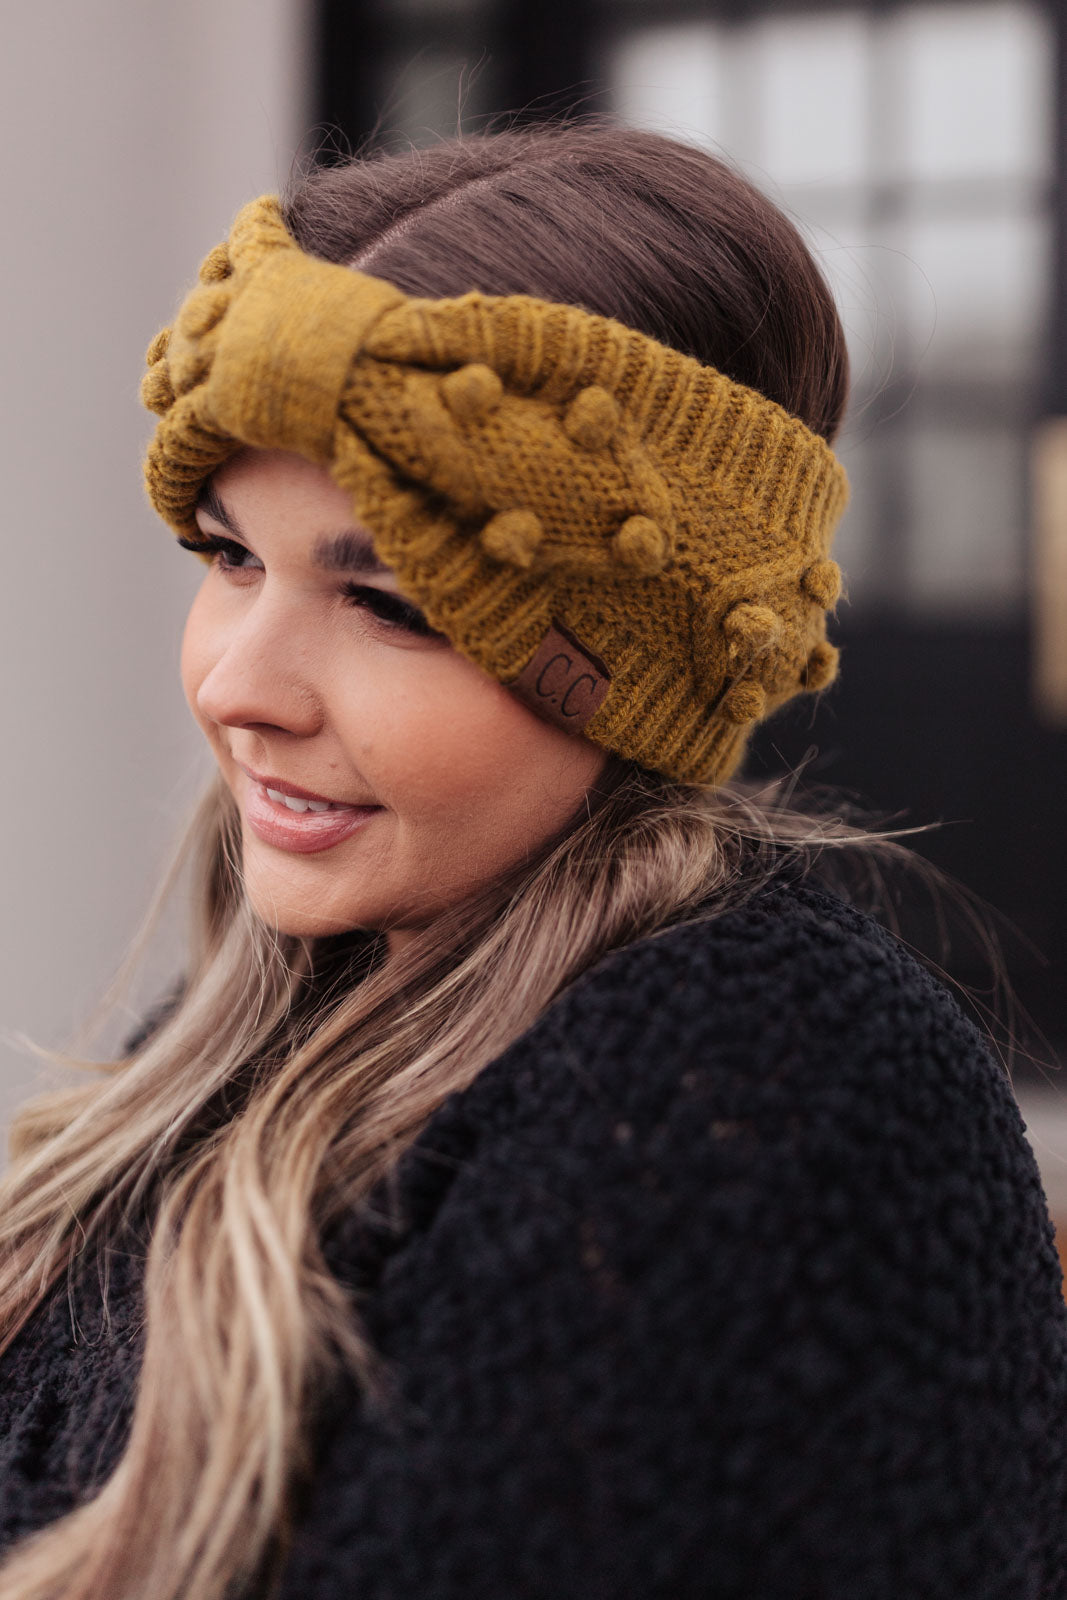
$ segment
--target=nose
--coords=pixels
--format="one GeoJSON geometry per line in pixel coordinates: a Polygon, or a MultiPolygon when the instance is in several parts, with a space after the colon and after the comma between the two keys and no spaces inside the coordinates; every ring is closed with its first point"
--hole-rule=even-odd
{"type": "Polygon", "coordinates": [[[196,690],[197,707],[204,717],[227,727],[279,730],[304,737],[317,733],[323,724],[323,701],[315,685],[314,655],[310,642],[301,636],[299,623],[284,605],[273,604],[263,595],[217,641],[218,651],[196,690]]]}

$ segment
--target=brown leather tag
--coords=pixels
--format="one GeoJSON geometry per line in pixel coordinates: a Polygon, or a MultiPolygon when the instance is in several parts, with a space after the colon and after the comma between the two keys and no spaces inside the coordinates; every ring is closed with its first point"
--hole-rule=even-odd
{"type": "Polygon", "coordinates": [[[607,695],[610,684],[610,674],[604,662],[585,648],[567,628],[555,620],[547,631],[536,653],[520,674],[508,687],[529,707],[550,722],[569,731],[580,731],[586,726],[607,695]]]}

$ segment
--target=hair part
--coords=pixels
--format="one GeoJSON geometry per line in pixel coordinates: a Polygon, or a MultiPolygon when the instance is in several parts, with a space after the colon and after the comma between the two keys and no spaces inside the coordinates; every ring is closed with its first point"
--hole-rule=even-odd
{"type": "Polygon", "coordinates": [[[798,230],[785,214],[726,161],[653,132],[624,128],[599,116],[580,121],[511,129],[314,171],[292,188],[282,203],[286,225],[305,252],[388,280],[408,294],[450,298],[474,289],[490,295],[528,294],[614,318],[762,393],[832,444],[840,428],[849,394],[849,357],[840,318],[823,274],[798,230]]]}

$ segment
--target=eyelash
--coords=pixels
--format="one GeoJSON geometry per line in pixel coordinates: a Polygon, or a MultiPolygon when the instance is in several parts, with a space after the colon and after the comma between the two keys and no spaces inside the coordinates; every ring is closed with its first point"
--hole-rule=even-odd
{"type": "Polygon", "coordinates": [[[351,603],[361,609],[368,609],[379,620],[408,632],[424,636],[432,636],[435,632],[424,617],[417,609],[393,594],[368,586],[346,583],[343,587],[343,593],[351,603]]]}
{"type": "MultiPolygon", "coordinates": [[[[386,625],[420,636],[434,636],[435,632],[417,609],[393,594],[373,587],[346,582],[341,591],[347,600],[358,609],[368,610],[379,621],[386,625]]],[[[242,570],[243,559],[250,554],[246,547],[235,541],[215,536],[205,536],[196,540],[181,538],[178,542],[183,548],[218,558],[218,565],[221,571],[242,570]]]]}

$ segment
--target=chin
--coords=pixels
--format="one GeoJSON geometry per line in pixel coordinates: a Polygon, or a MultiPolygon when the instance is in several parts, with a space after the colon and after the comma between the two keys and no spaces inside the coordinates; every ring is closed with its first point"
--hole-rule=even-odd
{"type": "Polygon", "coordinates": [[[439,891],[418,893],[408,884],[393,883],[391,892],[384,895],[381,868],[361,869],[358,881],[344,885],[342,872],[313,873],[304,881],[298,856],[290,867],[246,846],[243,861],[244,887],[248,903],[261,921],[278,935],[308,939],[327,938],[359,930],[370,932],[388,931],[392,940],[428,926],[454,899],[479,887],[478,881],[455,888],[446,900],[439,891]],[[378,893],[367,891],[377,881],[378,893]]]}
{"type": "Polygon", "coordinates": [[[294,894],[292,885],[280,885],[253,872],[246,874],[245,886],[248,902],[262,922],[279,935],[309,939],[331,936],[375,925],[373,918],[365,918],[358,909],[325,905],[321,896],[313,901],[302,895],[294,894]]]}

